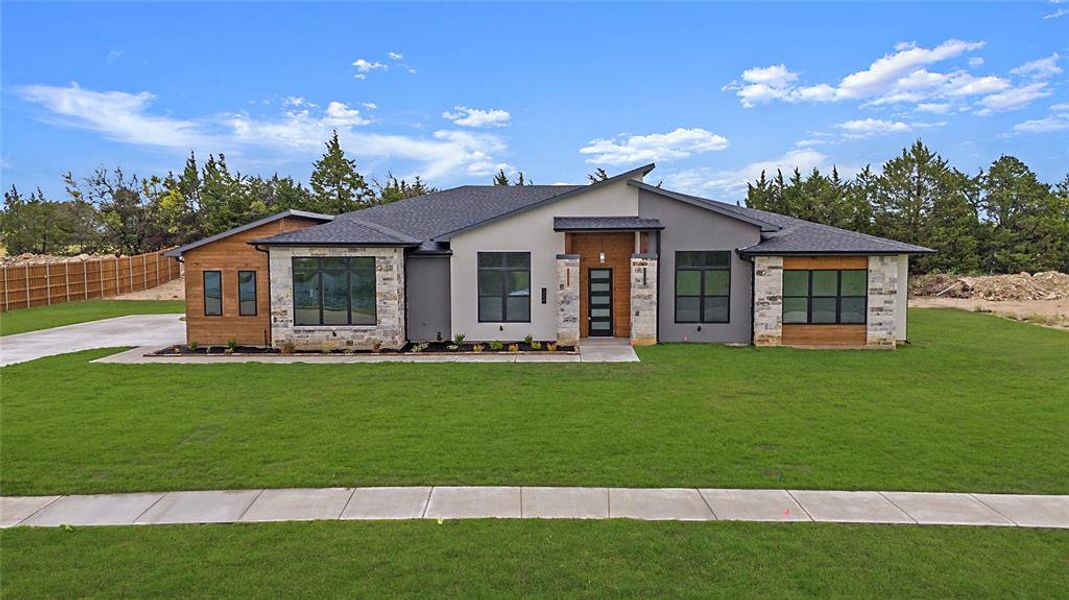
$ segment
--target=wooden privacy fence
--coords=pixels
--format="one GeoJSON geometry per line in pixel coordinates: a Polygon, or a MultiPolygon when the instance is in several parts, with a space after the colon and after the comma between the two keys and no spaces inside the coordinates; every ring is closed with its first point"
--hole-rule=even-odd
{"type": "Polygon", "coordinates": [[[62,262],[2,266],[0,285],[0,299],[3,311],[96,298],[104,298],[154,287],[180,277],[180,267],[177,260],[163,255],[164,249],[156,252],[137,255],[62,262]]]}

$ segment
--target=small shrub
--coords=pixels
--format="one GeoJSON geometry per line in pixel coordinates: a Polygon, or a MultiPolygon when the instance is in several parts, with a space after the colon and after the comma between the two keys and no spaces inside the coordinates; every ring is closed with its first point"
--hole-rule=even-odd
{"type": "Polygon", "coordinates": [[[540,342],[532,342],[531,341],[530,346],[533,350],[541,350],[542,348],[542,343],[540,342]]]}
{"type": "Polygon", "coordinates": [[[292,340],[287,339],[282,341],[279,345],[280,351],[284,354],[293,354],[296,350],[296,343],[292,340]]]}
{"type": "Polygon", "coordinates": [[[472,351],[478,353],[483,352],[484,348],[484,344],[476,344],[471,347],[472,351]]]}
{"type": "Polygon", "coordinates": [[[454,342],[456,346],[462,345],[466,337],[464,333],[456,333],[453,337],[454,342]]]}
{"type": "Polygon", "coordinates": [[[195,341],[190,341],[188,345],[188,346],[191,351],[196,352],[199,348],[200,347],[199,342],[195,341]]]}
{"type": "Polygon", "coordinates": [[[501,341],[496,340],[489,342],[489,346],[492,351],[500,351],[504,348],[504,344],[501,341]]]}
{"type": "Polygon", "coordinates": [[[556,342],[548,342],[546,346],[547,351],[553,352],[557,351],[558,346],[556,342]]]}
{"type": "Polygon", "coordinates": [[[225,347],[223,351],[224,353],[229,355],[234,353],[234,348],[227,346],[229,347],[225,347]]]}
{"type": "Polygon", "coordinates": [[[459,351],[460,347],[459,345],[455,344],[449,344],[446,348],[450,351],[455,352],[459,351]]]}
{"type": "Polygon", "coordinates": [[[519,344],[513,343],[508,346],[508,352],[513,353],[518,353],[520,349],[519,344]]]}
{"type": "Polygon", "coordinates": [[[524,337],[524,341],[527,345],[531,345],[533,341],[533,337],[530,333],[524,337]]]}
{"type": "Polygon", "coordinates": [[[419,342],[414,344],[412,348],[412,352],[419,353],[423,352],[431,345],[427,342],[419,342]]]}
{"type": "Polygon", "coordinates": [[[227,340],[226,345],[227,349],[228,349],[232,352],[236,349],[237,345],[237,343],[236,339],[232,338],[231,338],[227,340]]]}
{"type": "Polygon", "coordinates": [[[325,342],[324,341],[321,345],[320,350],[322,354],[330,354],[331,352],[331,348],[329,344],[325,342]]]}
{"type": "Polygon", "coordinates": [[[372,346],[372,352],[377,353],[381,352],[382,348],[382,343],[379,341],[375,341],[372,346]]]}

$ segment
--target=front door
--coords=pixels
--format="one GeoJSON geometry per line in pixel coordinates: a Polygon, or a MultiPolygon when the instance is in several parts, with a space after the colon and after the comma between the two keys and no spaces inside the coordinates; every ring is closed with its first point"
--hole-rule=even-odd
{"type": "Polygon", "coordinates": [[[590,336],[606,336],[610,337],[614,336],[612,308],[612,269],[604,268],[589,268],[588,273],[588,323],[590,336]]]}

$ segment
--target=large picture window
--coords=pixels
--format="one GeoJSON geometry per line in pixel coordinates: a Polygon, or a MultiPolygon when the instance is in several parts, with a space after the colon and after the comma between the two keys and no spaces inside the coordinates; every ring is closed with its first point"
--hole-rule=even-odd
{"type": "Polygon", "coordinates": [[[375,257],[309,257],[305,258],[293,258],[293,285],[294,325],[376,325],[376,313],[375,257]]]}
{"type": "Polygon", "coordinates": [[[256,280],[256,271],[238,271],[238,288],[239,316],[253,316],[257,315],[256,280]]]}
{"type": "Polygon", "coordinates": [[[783,324],[866,324],[867,302],[867,270],[854,270],[784,270],[783,275],[783,324]]]}
{"type": "Polygon", "coordinates": [[[220,316],[223,314],[222,305],[222,284],[221,271],[203,271],[203,280],[204,316],[220,316]]]}
{"type": "Polygon", "coordinates": [[[530,252],[479,252],[478,257],[478,322],[530,322],[530,252]]]}
{"type": "Polygon", "coordinates": [[[675,255],[675,323],[729,323],[730,285],[730,251],[677,251],[675,255]]]}

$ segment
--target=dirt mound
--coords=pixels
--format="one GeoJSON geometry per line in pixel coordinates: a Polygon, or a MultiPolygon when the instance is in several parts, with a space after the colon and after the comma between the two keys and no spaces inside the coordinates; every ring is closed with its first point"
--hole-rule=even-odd
{"type": "Polygon", "coordinates": [[[116,258],[116,254],[82,254],[71,256],[64,256],[41,254],[24,253],[17,255],[11,255],[0,257],[0,264],[17,266],[26,265],[33,265],[53,263],[76,262],[82,262],[91,260],[116,258]]]}
{"type": "Polygon", "coordinates": [[[1016,274],[979,276],[962,276],[943,274],[929,274],[912,278],[910,284],[910,294],[914,296],[931,296],[955,298],[977,298],[996,301],[1025,300],[1056,300],[1069,298],[1069,275],[1054,271],[1031,274],[1024,272],[1016,274]]]}

